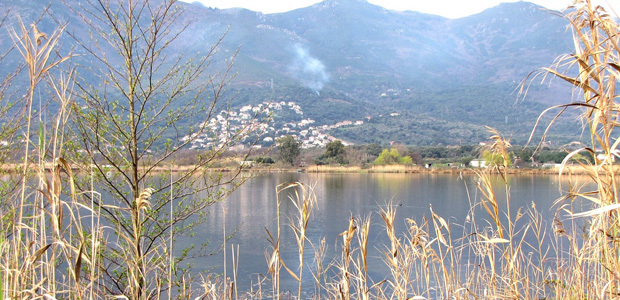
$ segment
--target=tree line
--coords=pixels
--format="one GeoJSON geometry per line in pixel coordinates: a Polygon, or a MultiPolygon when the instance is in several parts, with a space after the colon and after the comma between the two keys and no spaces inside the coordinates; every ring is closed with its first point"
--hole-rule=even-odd
{"type": "MultiPolygon", "coordinates": [[[[260,163],[274,164],[278,161],[286,165],[295,166],[311,164],[320,165],[385,165],[396,164],[413,165],[457,163],[467,167],[473,159],[484,159],[491,162],[497,160],[489,154],[490,152],[486,145],[438,146],[430,146],[410,147],[400,144],[395,144],[383,146],[376,143],[364,145],[357,145],[345,146],[339,139],[328,143],[323,150],[315,149],[301,149],[301,144],[294,136],[288,135],[277,140],[277,146],[272,153],[267,153],[262,156],[257,156],[252,159],[260,163]]],[[[510,158],[510,165],[516,163],[520,166],[542,163],[561,163],[569,153],[569,149],[544,147],[538,149],[532,146],[511,146],[509,150],[510,158]]],[[[592,156],[584,153],[584,158],[590,161],[594,160],[592,156]]]]}

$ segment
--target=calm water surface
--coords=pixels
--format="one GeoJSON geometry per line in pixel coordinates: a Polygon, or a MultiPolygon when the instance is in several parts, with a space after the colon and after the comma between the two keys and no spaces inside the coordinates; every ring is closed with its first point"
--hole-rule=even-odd
{"type": "MultiPolygon", "coordinates": [[[[208,239],[213,250],[222,245],[224,234],[237,233],[228,242],[227,250],[228,264],[228,276],[231,276],[231,246],[239,247],[238,270],[238,283],[241,291],[247,291],[260,274],[267,275],[266,254],[270,249],[265,228],[276,234],[276,185],[288,182],[302,182],[313,186],[318,199],[309,227],[309,239],[315,243],[324,237],[329,248],[326,261],[330,261],[335,255],[339,255],[340,239],[339,234],[346,230],[351,216],[371,216],[372,221],[370,242],[372,246],[370,275],[375,279],[381,280],[385,276],[381,253],[389,244],[379,212],[381,208],[391,202],[397,209],[396,232],[405,231],[405,219],[409,218],[421,223],[425,215],[430,217],[430,209],[453,224],[464,224],[471,211],[470,203],[479,201],[480,196],[475,186],[476,176],[460,176],[456,174],[320,174],[298,173],[269,173],[253,179],[243,185],[224,202],[212,206],[208,221],[192,239],[179,241],[179,247],[193,243],[200,244],[208,239]]],[[[539,211],[550,221],[555,211],[552,203],[562,195],[559,189],[557,176],[518,175],[509,177],[511,204],[513,214],[520,207],[531,207],[534,202],[539,211]]],[[[291,269],[296,269],[297,249],[294,236],[289,228],[283,228],[282,245],[282,256],[291,269]]],[[[224,253],[219,253],[213,256],[193,261],[193,267],[199,270],[211,270],[217,273],[223,273],[224,253]]],[[[296,290],[296,284],[283,269],[283,290],[296,290]]],[[[295,207],[282,195],[282,214],[292,214],[295,207]]],[[[488,217],[481,207],[474,208],[478,221],[487,221],[488,217]]],[[[495,189],[499,197],[505,194],[503,182],[497,179],[495,189]]],[[[308,249],[307,265],[312,266],[312,251],[308,249]]],[[[307,272],[305,278],[311,278],[307,272]]]]}

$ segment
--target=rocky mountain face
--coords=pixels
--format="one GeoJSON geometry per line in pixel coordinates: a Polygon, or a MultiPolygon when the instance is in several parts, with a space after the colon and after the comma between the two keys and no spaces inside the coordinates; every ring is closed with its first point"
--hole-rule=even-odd
{"type": "MultiPolygon", "coordinates": [[[[320,61],[329,75],[326,85],[344,89],[353,85],[360,77],[372,82],[387,82],[438,87],[520,81],[529,73],[543,66],[549,65],[559,55],[568,51],[571,45],[570,37],[566,29],[567,22],[558,13],[545,10],[539,6],[525,2],[502,4],[476,15],[455,20],[414,12],[397,12],[384,9],[361,0],[328,0],[318,4],[286,13],[267,15],[240,9],[232,10],[206,10],[210,12],[198,20],[197,24],[231,25],[226,44],[235,47],[241,45],[241,57],[294,80],[296,75],[292,66],[300,56],[300,48],[309,56],[320,61]]],[[[199,11],[199,4],[190,4],[191,10],[199,11]]],[[[247,69],[243,62],[239,62],[239,70],[247,69]]]]}
{"type": "MultiPolygon", "coordinates": [[[[189,25],[172,46],[169,54],[207,52],[216,40],[225,35],[214,64],[214,72],[237,51],[234,68],[236,75],[229,87],[233,105],[239,106],[267,101],[293,101],[301,105],[307,115],[319,124],[329,124],[347,120],[366,120],[365,125],[333,131],[334,136],[356,143],[396,141],[407,145],[472,143],[485,139],[486,135],[483,125],[494,126],[522,142],[530,131],[538,114],[550,104],[566,101],[571,93],[561,84],[545,85],[534,84],[527,100],[518,102],[515,90],[529,74],[552,64],[557,56],[571,51],[572,43],[566,20],[558,13],[527,2],[506,3],[465,18],[451,19],[410,11],[404,12],[390,11],[362,0],[327,0],[312,6],[278,14],[264,14],[243,9],[217,9],[205,7],[200,4],[177,2],[186,11],[178,26],[189,25]]],[[[77,37],[89,35],[68,5],[77,10],[82,4],[77,0],[53,1],[42,0],[32,1],[6,0],[0,3],[0,10],[14,12],[5,24],[11,24],[12,16],[19,14],[27,22],[32,22],[45,9],[58,20],[67,23],[67,30],[77,37]]],[[[558,139],[571,140],[570,126],[566,125],[557,131],[558,139]]],[[[51,30],[55,24],[50,18],[44,16],[43,29],[51,30]]],[[[5,31],[1,35],[0,47],[7,48],[10,44],[5,31]]],[[[67,47],[71,47],[70,39],[66,38],[67,47]]]]}

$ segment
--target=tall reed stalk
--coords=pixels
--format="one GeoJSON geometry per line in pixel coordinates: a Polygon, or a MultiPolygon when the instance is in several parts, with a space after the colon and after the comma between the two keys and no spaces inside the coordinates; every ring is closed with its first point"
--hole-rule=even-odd
{"type": "MultiPolygon", "coordinates": [[[[561,208],[573,217],[565,221],[572,226],[561,226],[562,238],[569,240],[568,259],[561,264],[564,268],[570,271],[559,274],[554,279],[555,292],[559,298],[614,298],[620,296],[620,243],[618,237],[619,230],[620,204],[618,196],[618,182],[616,172],[616,158],[620,157],[617,123],[619,115],[616,84],[620,78],[620,28],[615,17],[589,0],[576,0],[568,17],[573,34],[574,46],[574,53],[560,57],[554,65],[544,70],[548,74],[567,82],[573,86],[579,98],[569,103],[550,108],[559,110],[555,118],[571,107],[579,109],[590,140],[589,144],[570,153],[563,162],[563,167],[575,156],[580,153],[587,153],[594,158],[594,163],[580,162],[587,171],[592,185],[570,186],[565,198],[558,202],[561,208]],[[590,211],[575,211],[571,203],[576,200],[589,202],[591,207],[590,211]]],[[[558,220],[558,225],[563,223],[558,220]]]]}
{"type": "MultiPolygon", "coordinates": [[[[286,298],[281,285],[282,267],[297,281],[296,299],[304,298],[308,246],[314,251],[315,269],[311,271],[316,299],[620,299],[620,204],[615,159],[620,156],[617,122],[619,115],[616,83],[620,78],[620,28],[616,20],[589,0],[579,0],[567,16],[574,34],[575,52],[558,59],[557,63],[543,71],[574,85],[580,100],[548,109],[543,114],[559,109],[556,117],[571,108],[580,109],[589,134],[589,145],[571,152],[563,162],[564,167],[579,153],[589,153],[594,159],[593,163],[578,161],[588,172],[589,184],[571,183],[557,203],[558,211],[552,222],[553,236],[546,230],[548,224],[534,205],[514,211],[511,204],[508,164],[510,143],[495,130],[491,130],[493,154],[502,158],[496,166],[479,172],[473,203],[461,236],[456,235],[455,226],[432,210],[421,222],[407,217],[404,232],[397,231],[396,206],[388,204],[380,212],[388,241],[387,245],[370,244],[371,219],[351,216],[338,244],[340,253],[332,262],[323,262],[328,251],[324,237],[316,245],[309,236],[312,214],[318,204],[313,188],[301,183],[284,184],[277,186],[277,233],[267,232],[273,248],[268,258],[272,299],[286,298]],[[288,224],[295,237],[297,261],[284,261],[282,254],[283,203],[287,198],[295,209],[288,224]],[[369,278],[369,254],[373,248],[383,249],[383,261],[388,272],[382,279],[369,278]],[[581,201],[590,205],[584,211],[575,204],[581,201]],[[487,216],[476,215],[479,207],[487,216]],[[295,262],[299,268],[288,267],[295,262]]],[[[233,280],[205,276],[202,280],[202,291],[192,290],[189,277],[181,274],[173,286],[178,271],[172,251],[175,231],[161,232],[162,247],[145,251],[144,223],[151,218],[153,189],[140,185],[127,222],[118,225],[133,229],[104,228],[99,220],[103,209],[113,218],[116,207],[106,204],[97,196],[91,180],[90,191],[76,192],[72,165],[66,156],[69,147],[65,131],[74,105],[72,98],[73,72],[60,73],[58,67],[71,56],[56,56],[62,27],[49,36],[32,25],[29,30],[20,22],[19,28],[10,32],[16,47],[23,59],[28,80],[28,91],[24,97],[24,144],[20,174],[20,187],[9,201],[13,202],[12,212],[2,216],[3,234],[0,238],[0,299],[80,299],[127,298],[112,291],[120,291],[137,299],[160,299],[165,288],[172,299],[172,289],[176,287],[180,298],[243,299],[236,286],[239,248],[232,248],[233,280]],[[115,281],[119,286],[107,288],[101,280],[116,269],[103,265],[102,252],[114,247],[111,262],[127,264],[126,273],[115,281]],[[51,122],[34,112],[35,91],[43,91],[58,103],[58,110],[48,111],[51,122]],[[116,240],[106,240],[106,230],[117,232],[116,240]]],[[[173,220],[176,182],[170,180],[170,215],[160,223],[172,227],[186,215],[173,220]]],[[[249,298],[263,298],[261,293],[249,298]]]]}
{"type": "Polygon", "coordinates": [[[89,260],[85,247],[88,242],[82,224],[82,212],[91,213],[90,207],[77,205],[73,169],[65,157],[66,143],[65,132],[73,104],[72,93],[73,73],[69,72],[65,75],[58,71],[58,66],[72,56],[57,56],[59,38],[64,29],[62,26],[49,36],[38,30],[34,23],[29,31],[19,19],[19,29],[9,31],[17,49],[23,58],[28,77],[28,91],[24,99],[24,117],[25,122],[21,177],[21,187],[15,199],[15,212],[7,238],[2,239],[0,266],[2,270],[2,297],[11,299],[36,297],[40,295],[54,298],[58,297],[85,298],[87,287],[92,285],[93,276],[87,281],[80,271],[88,266],[92,267],[92,256],[89,260]],[[45,118],[42,111],[34,112],[35,91],[42,91],[57,102],[57,111],[46,110],[45,118]],[[32,128],[38,124],[37,134],[32,134],[32,128]],[[63,267],[67,273],[58,270],[59,265],[63,267]],[[65,182],[69,188],[64,187],[65,182]]]}
{"type": "MultiPolygon", "coordinates": [[[[575,53],[561,57],[554,66],[544,69],[545,73],[559,78],[573,85],[582,99],[544,111],[541,116],[559,108],[554,120],[569,108],[583,109],[582,117],[589,133],[590,145],[571,152],[564,161],[560,176],[571,159],[581,153],[589,153],[594,159],[594,163],[579,161],[587,170],[591,184],[579,184],[571,182],[565,195],[557,201],[558,210],[552,222],[544,220],[534,204],[516,210],[512,207],[508,174],[510,155],[509,151],[510,143],[495,130],[490,129],[493,144],[490,149],[493,156],[499,158],[494,167],[477,172],[475,199],[463,229],[463,236],[453,237],[452,225],[431,210],[430,217],[420,224],[411,219],[407,219],[408,230],[400,235],[395,229],[395,206],[388,205],[380,211],[390,244],[385,245],[384,261],[390,271],[386,278],[369,286],[366,261],[369,222],[358,223],[356,217],[351,217],[348,228],[342,234],[341,256],[330,266],[337,266],[336,277],[326,279],[330,299],[599,299],[615,299],[620,297],[620,205],[618,196],[615,159],[620,156],[617,122],[620,112],[617,102],[616,83],[620,78],[620,27],[614,18],[588,0],[578,0],[567,17],[574,33],[575,53]],[[488,226],[483,222],[484,216],[475,216],[478,206],[488,215],[488,226]],[[578,201],[590,202],[591,208],[579,211],[578,201]],[[358,244],[351,238],[358,231],[358,244]],[[553,228],[553,236],[546,228],[553,228]]],[[[278,252],[281,243],[278,236],[278,252]]]]}
{"type": "MultiPolygon", "coordinates": [[[[268,261],[270,274],[272,274],[272,284],[274,298],[279,298],[280,278],[280,267],[284,267],[287,272],[298,282],[297,298],[301,299],[303,283],[305,245],[308,240],[307,231],[313,209],[317,202],[315,193],[312,187],[298,182],[281,184],[276,187],[277,215],[277,234],[275,240],[267,229],[273,247],[273,251],[268,261]],[[280,255],[281,221],[280,211],[281,201],[280,195],[285,192],[291,192],[286,198],[291,201],[295,209],[295,218],[289,218],[289,226],[294,234],[298,251],[298,273],[290,269],[282,259],[280,255]]],[[[315,276],[319,276],[319,282],[322,271],[320,266],[315,276]]],[[[320,295],[320,283],[318,291],[320,295]]],[[[320,257],[320,249],[318,256],[320,257]]]]}

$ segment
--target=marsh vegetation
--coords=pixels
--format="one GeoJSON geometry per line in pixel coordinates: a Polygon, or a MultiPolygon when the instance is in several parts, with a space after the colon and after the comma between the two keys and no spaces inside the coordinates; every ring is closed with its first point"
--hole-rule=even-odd
{"type": "MultiPolygon", "coordinates": [[[[491,128],[489,154],[499,158],[493,167],[477,171],[475,199],[471,203],[484,209],[470,218],[486,220],[458,235],[446,216],[440,216],[430,209],[423,220],[407,219],[404,233],[396,232],[395,216],[399,205],[383,205],[378,212],[387,244],[374,246],[370,240],[371,220],[365,216],[342,216],[347,225],[342,230],[335,260],[326,260],[326,239],[308,240],[318,195],[307,183],[283,183],[275,187],[277,227],[264,232],[271,246],[267,251],[265,275],[249,293],[239,293],[235,274],[196,274],[183,262],[207,254],[200,245],[180,250],[174,247],[179,235],[191,235],[205,220],[204,208],[223,199],[241,182],[241,166],[227,176],[206,170],[253,129],[246,127],[227,137],[220,146],[200,154],[197,164],[174,176],[160,170],[173,165],[181,150],[204,131],[206,122],[222,106],[222,91],[231,74],[210,74],[208,68],[221,38],[206,53],[190,57],[168,57],[163,50],[178,38],[182,18],[174,1],[122,1],[88,0],[85,10],[73,10],[90,28],[91,37],[74,36],[60,24],[55,32],[45,33],[19,22],[8,27],[22,64],[14,74],[0,82],[3,122],[0,133],[4,142],[1,158],[20,158],[20,175],[4,182],[0,207],[0,294],[2,299],[164,299],[277,299],[288,298],[345,299],[610,299],[620,297],[620,207],[614,157],[618,156],[616,84],[620,77],[620,29],[614,18],[588,0],[579,0],[567,17],[574,35],[575,53],[558,58],[557,62],[532,78],[555,78],[575,86],[575,100],[547,109],[541,115],[559,116],[569,110],[578,110],[590,141],[586,146],[569,153],[564,160],[589,153],[593,160],[577,160],[588,173],[588,183],[563,185],[564,196],[557,200],[558,214],[551,220],[543,220],[535,205],[512,210],[508,170],[510,141],[491,128]],[[90,73],[70,65],[73,55],[58,48],[59,37],[66,33],[76,42],[75,47],[95,62],[90,73]],[[381,249],[388,273],[379,280],[369,277],[368,249],[381,249]],[[294,248],[297,268],[292,268],[283,256],[283,245],[294,248]],[[298,282],[296,290],[283,292],[281,281],[286,276],[298,282]],[[40,93],[48,96],[54,104],[38,109],[35,101],[40,93]],[[571,204],[578,200],[588,202],[588,209],[578,212],[571,204]],[[16,92],[12,80],[25,80],[27,89],[16,92]],[[282,243],[283,231],[293,232],[294,243],[282,243]],[[286,216],[280,206],[287,203],[295,209],[286,216]],[[98,79],[98,85],[82,80],[87,76],[98,79]],[[492,182],[498,175],[503,185],[498,189],[492,182]],[[199,125],[179,126],[187,118],[199,125]],[[547,231],[543,223],[553,223],[553,230],[547,231]],[[301,293],[311,285],[312,295],[301,293]],[[161,135],[171,139],[160,142],[161,135]]],[[[226,264],[239,268],[234,249],[226,264]]],[[[538,125],[545,132],[554,123],[538,125]]],[[[230,248],[223,242],[224,254],[230,248]]]]}

